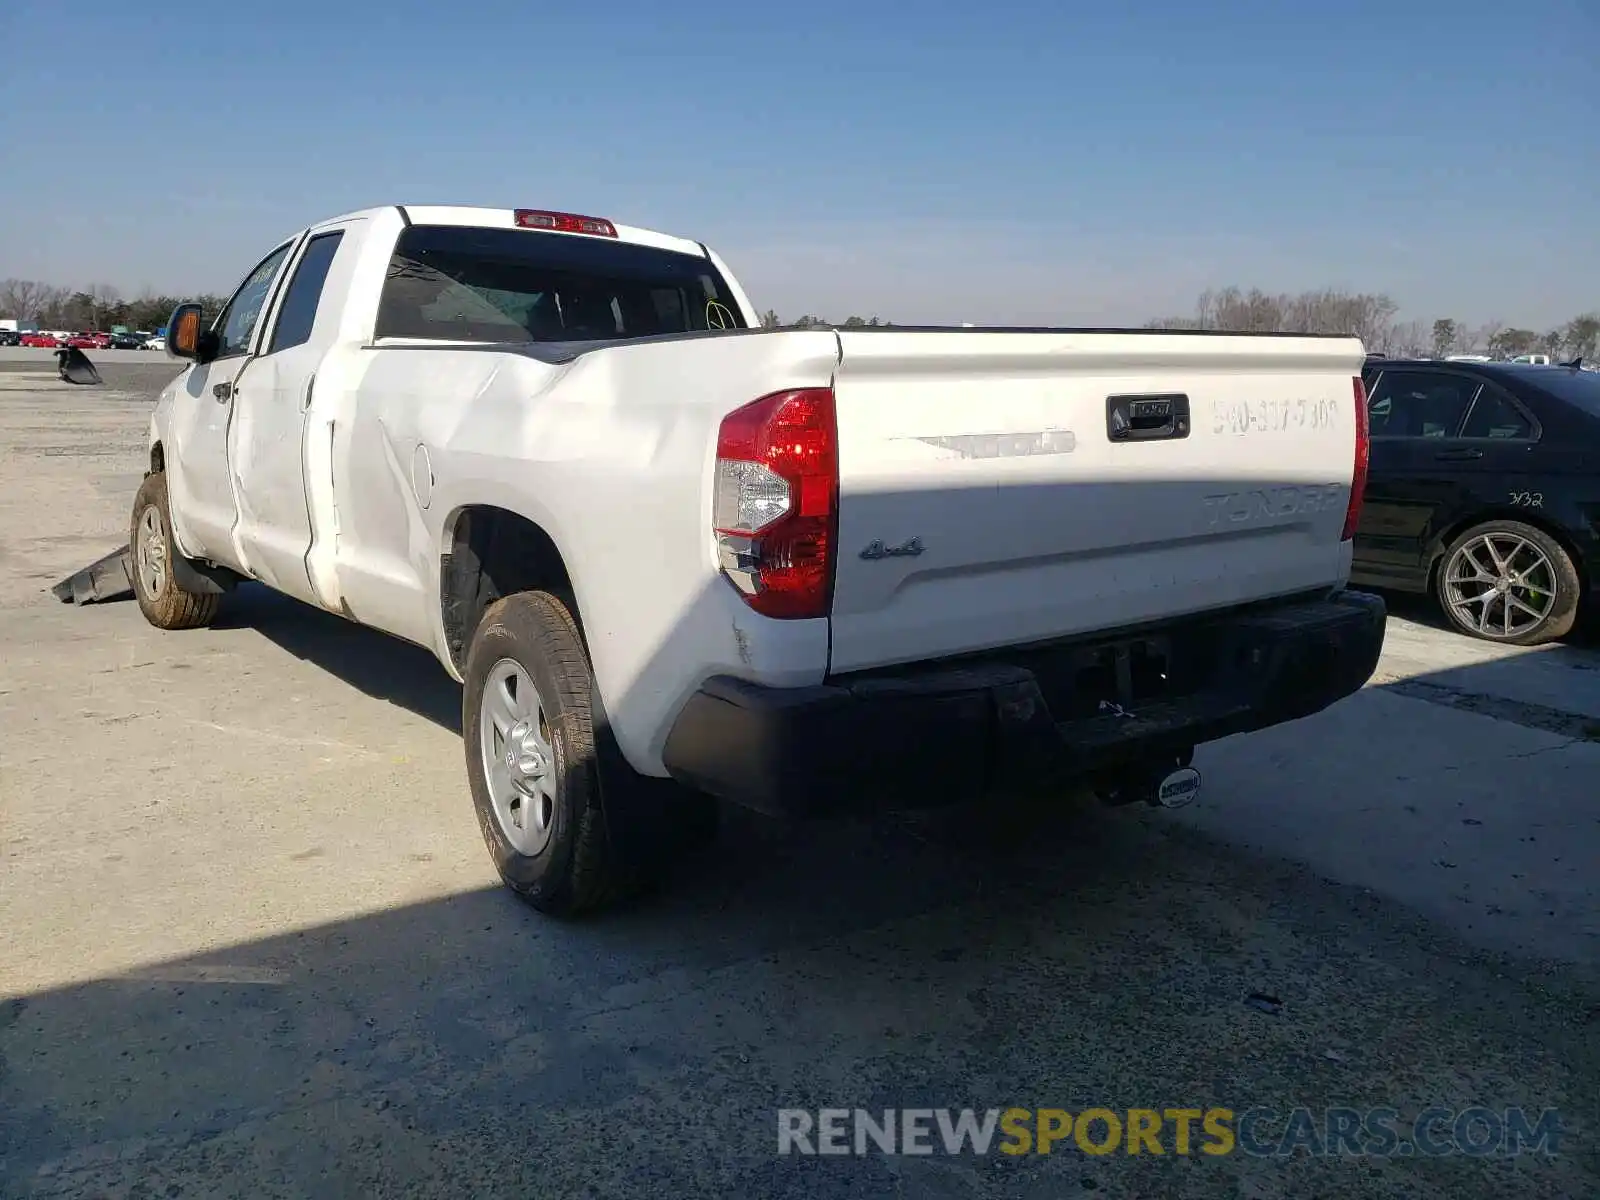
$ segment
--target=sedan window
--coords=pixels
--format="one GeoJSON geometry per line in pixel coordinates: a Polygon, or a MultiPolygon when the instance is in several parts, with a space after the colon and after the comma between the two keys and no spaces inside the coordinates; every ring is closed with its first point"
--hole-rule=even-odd
{"type": "Polygon", "coordinates": [[[1502,439],[1530,439],[1533,432],[1529,421],[1513,403],[1496,389],[1486,384],[1477,398],[1462,433],[1464,438],[1502,439]]]}
{"type": "Polygon", "coordinates": [[[1459,376],[1425,371],[1383,371],[1369,401],[1369,422],[1371,435],[1375,437],[1443,438],[1456,436],[1478,387],[1477,381],[1459,376]]]}

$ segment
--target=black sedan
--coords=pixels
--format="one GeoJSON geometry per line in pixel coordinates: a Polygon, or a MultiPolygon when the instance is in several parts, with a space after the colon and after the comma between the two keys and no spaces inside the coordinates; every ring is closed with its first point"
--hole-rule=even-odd
{"type": "Polygon", "coordinates": [[[141,349],[146,341],[143,336],[131,333],[120,333],[111,335],[110,347],[114,349],[141,349]]]}
{"type": "Polygon", "coordinates": [[[1567,366],[1373,359],[1364,370],[1371,438],[1369,475],[1354,546],[1353,581],[1367,586],[1434,594],[1452,625],[1475,637],[1530,646],[1565,636],[1600,583],[1600,373],[1567,366]]]}

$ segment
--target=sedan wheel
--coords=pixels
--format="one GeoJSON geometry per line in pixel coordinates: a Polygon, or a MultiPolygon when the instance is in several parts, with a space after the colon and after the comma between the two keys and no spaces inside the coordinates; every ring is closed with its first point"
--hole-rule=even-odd
{"type": "Polygon", "coordinates": [[[1438,596],[1447,616],[1459,630],[1480,638],[1521,645],[1533,645],[1564,636],[1575,622],[1579,584],[1571,559],[1560,545],[1539,529],[1518,522],[1496,521],[1469,530],[1448,550],[1438,576],[1438,596]]]}

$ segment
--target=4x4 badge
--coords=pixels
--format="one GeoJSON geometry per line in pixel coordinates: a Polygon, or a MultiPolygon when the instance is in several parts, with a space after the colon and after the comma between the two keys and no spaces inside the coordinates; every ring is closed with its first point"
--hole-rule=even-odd
{"type": "Polygon", "coordinates": [[[913,537],[896,546],[887,546],[882,540],[874,540],[860,552],[859,557],[864,560],[872,561],[895,557],[915,557],[920,555],[926,550],[920,537],[913,537]]]}

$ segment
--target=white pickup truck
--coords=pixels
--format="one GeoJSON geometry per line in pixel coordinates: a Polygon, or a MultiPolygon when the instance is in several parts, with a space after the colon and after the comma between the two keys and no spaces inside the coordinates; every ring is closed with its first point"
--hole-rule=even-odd
{"type": "Polygon", "coordinates": [[[545,211],[393,206],[350,214],[295,233],[259,261],[208,329],[197,306],[181,305],[169,322],[168,353],[190,363],[161,395],[150,427],[149,472],[133,506],[130,568],[141,611],[162,629],[204,626],[231,586],[248,579],[429,649],[464,688],[463,731],[470,788],[486,843],[505,882],[544,912],[571,913],[615,897],[726,801],[793,816],[967,801],[1041,778],[1091,783],[1109,802],[1184,803],[1196,793],[1195,745],[1316,712],[1361,687],[1374,670],[1386,627],[1382,601],[1345,589],[1368,452],[1357,339],[1104,330],[759,329],[755,308],[717,255],[701,244],[591,217],[545,211]]]}

